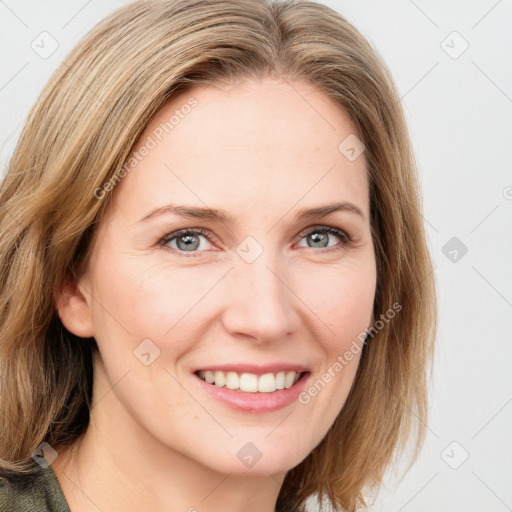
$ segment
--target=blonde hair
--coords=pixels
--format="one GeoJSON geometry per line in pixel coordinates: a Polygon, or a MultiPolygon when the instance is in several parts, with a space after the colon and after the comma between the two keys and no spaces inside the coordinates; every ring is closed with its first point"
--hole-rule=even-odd
{"type": "Polygon", "coordinates": [[[364,144],[370,187],[371,222],[378,274],[373,316],[378,319],[395,303],[402,310],[364,345],[355,381],[345,405],[322,442],[302,462],[287,473],[277,501],[277,511],[302,510],[306,499],[315,493],[339,509],[352,512],[365,502],[364,491],[378,486],[397,453],[403,453],[409,439],[414,439],[414,461],[424,440],[427,417],[427,380],[432,358],[436,326],[435,286],[422,218],[418,178],[399,96],[386,66],[362,35],[336,11],[311,1],[231,0],[140,0],[120,8],[92,29],[59,66],[31,111],[0,188],[0,469],[27,473],[33,452],[43,440],[57,447],[71,444],[88,426],[93,377],[92,360],[95,340],[77,338],[63,327],[56,310],[54,293],[66,279],[76,279],[86,266],[94,230],[109,203],[112,189],[97,199],[97,190],[115,177],[150,120],[167,99],[194,86],[248,78],[276,77],[305,80],[318,87],[346,111],[364,144]]]}

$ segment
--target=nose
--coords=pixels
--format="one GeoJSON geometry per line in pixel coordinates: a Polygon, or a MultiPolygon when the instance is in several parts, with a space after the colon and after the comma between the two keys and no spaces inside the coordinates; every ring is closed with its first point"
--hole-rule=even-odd
{"type": "Polygon", "coordinates": [[[265,251],[254,262],[250,263],[236,257],[234,267],[226,277],[227,281],[227,296],[226,307],[223,313],[223,326],[232,336],[239,337],[243,335],[261,343],[276,342],[283,340],[297,331],[300,319],[297,307],[301,303],[299,299],[293,292],[290,274],[284,265],[279,263],[276,257],[271,256],[269,251],[265,251]]]}

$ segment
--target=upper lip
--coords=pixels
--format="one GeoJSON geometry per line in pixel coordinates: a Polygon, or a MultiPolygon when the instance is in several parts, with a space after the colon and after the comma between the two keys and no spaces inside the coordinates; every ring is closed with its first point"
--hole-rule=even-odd
{"type": "Polygon", "coordinates": [[[203,367],[197,369],[196,372],[201,371],[217,371],[243,373],[249,373],[258,375],[262,375],[270,373],[277,373],[281,371],[294,371],[298,373],[308,372],[308,369],[304,366],[296,364],[282,363],[276,363],[268,365],[242,364],[206,365],[203,367]]]}

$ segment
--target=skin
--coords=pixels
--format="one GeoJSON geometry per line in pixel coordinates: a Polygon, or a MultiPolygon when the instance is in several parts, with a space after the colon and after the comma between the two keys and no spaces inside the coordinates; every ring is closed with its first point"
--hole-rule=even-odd
{"type": "Polygon", "coordinates": [[[296,402],[278,411],[259,414],[237,411],[213,399],[200,388],[192,371],[208,365],[230,363],[270,364],[280,362],[306,365],[311,372],[310,383],[317,381],[365,328],[371,327],[376,281],[376,266],[369,219],[369,192],[364,155],[351,162],[337,149],[341,141],[356,131],[346,114],[321,91],[306,83],[268,78],[192,89],[164,105],[142,135],[134,150],[193,95],[199,104],[115,186],[114,197],[98,227],[86,273],[76,283],[67,285],[55,294],[59,314],[66,328],[81,337],[94,336],[100,348],[94,359],[93,405],[89,429],[68,449],[61,449],[53,467],[72,510],[133,511],[273,511],[284,476],[319,444],[343,407],[357,371],[358,354],[307,404],[296,402]],[[169,203],[223,209],[234,218],[225,222],[182,218],[171,213],[140,222],[152,209],[169,203]],[[186,228],[204,228],[214,236],[211,242],[199,234],[200,245],[191,256],[175,238],[166,248],[157,244],[164,235],[186,228]],[[297,220],[296,211],[343,201],[349,202],[361,209],[362,216],[350,211],[340,211],[315,220],[297,220]],[[346,247],[337,235],[328,235],[328,247],[315,245],[307,235],[325,226],[337,228],[351,235],[352,243],[346,247]],[[144,338],[152,340],[161,354],[147,367],[132,353],[144,338]],[[256,260],[248,264],[235,250],[250,235],[264,250],[256,260]],[[249,441],[261,451],[263,457],[250,469],[240,462],[236,453],[249,441]]]}

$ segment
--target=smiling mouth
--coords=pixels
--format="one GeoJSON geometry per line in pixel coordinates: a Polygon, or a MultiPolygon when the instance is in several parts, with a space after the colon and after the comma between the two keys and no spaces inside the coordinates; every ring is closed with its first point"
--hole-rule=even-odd
{"type": "Polygon", "coordinates": [[[200,370],[194,373],[200,379],[210,384],[220,388],[225,387],[228,389],[245,393],[272,393],[281,390],[290,388],[309,372],[283,371],[259,375],[252,373],[239,373],[230,371],[226,372],[217,370],[216,371],[200,370]]]}

